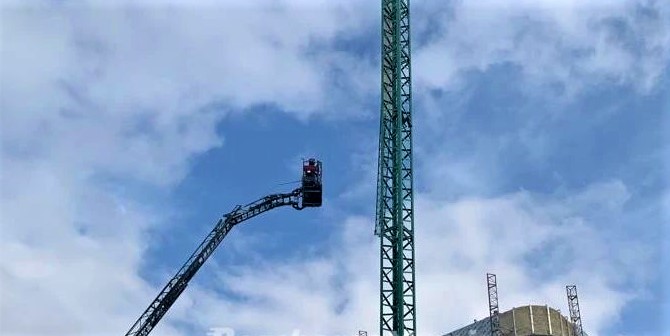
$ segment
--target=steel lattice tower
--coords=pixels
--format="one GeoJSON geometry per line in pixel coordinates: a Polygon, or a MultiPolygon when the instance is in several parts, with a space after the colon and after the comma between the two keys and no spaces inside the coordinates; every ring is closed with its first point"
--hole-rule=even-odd
{"type": "Polygon", "coordinates": [[[576,285],[566,285],[566,291],[568,300],[570,316],[572,322],[574,326],[575,331],[575,335],[580,336],[584,336],[580,311],[576,285]]]}
{"type": "Polygon", "coordinates": [[[413,199],[411,93],[409,0],[382,0],[381,87],[381,109],[378,165],[376,226],[375,231],[380,237],[381,270],[380,275],[380,336],[412,336],[416,334],[414,238],[413,199]]]}
{"type": "Polygon", "coordinates": [[[487,281],[489,304],[489,312],[491,331],[491,336],[501,336],[502,334],[500,327],[499,310],[498,295],[496,274],[487,273],[487,281]]]}

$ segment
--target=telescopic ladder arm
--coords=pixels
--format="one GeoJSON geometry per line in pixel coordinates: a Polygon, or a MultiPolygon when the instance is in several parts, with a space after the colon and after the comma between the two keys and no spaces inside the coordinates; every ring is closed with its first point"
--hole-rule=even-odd
{"type": "Polygon", "coordinates": [[[234,226],[272,209],[284,206],[291,206],[295,209],[300,210],[304,208],[300,201],[304,193],[302,188],[298,188],[289,193],[269,195],[244,206],[238,206],[232,211],[219,219],[216,225],[176,274],[165,286],[126,334],[126,336],[145,336],[149,334],[186,288],[189,282],[234,226]]]}

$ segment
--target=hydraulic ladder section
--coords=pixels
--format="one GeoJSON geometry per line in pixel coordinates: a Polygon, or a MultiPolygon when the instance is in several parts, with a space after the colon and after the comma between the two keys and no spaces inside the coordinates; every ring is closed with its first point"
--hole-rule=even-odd
{"type": "Polygon", "coordinates": [[[380,237],[380,256],[381,260],[380,281],[380,336],[412,336],[416,335],[415,274],[413,199],[411,93],[409,0],[382,0],[381,83],[381,104],[375,233],[380,237]]]}
{"type": "MultiPolygon", "coordinates": [[[[316,173],[315,179],[307,179],[309,183],[303,178],[303,186],[294,190],[290,193],[272,194],[244,206],[238,206],[220,219],[212,230],[176,274],[164,287],[126,334],[126,336],[145,336],[149,334],[186,288],[189,282],[234,226],[272,209],[285,206],[290,206],[297,210],[301,210],[306,207],[315,207],[321,205],[321,162],[313,160],[310,164],[318,165],[319,169],[316,173]],[[312,198],[319,200],[318,204],[303,202],[303,195],[305,187],[309,189],[312,198]],[[318,185],[313,182],[318,180],[318,185]]],[[[310,170],[310,174],[315,172],[310,170]]],[[[303,172],[303,176],[308,173],[303,172]]]]}

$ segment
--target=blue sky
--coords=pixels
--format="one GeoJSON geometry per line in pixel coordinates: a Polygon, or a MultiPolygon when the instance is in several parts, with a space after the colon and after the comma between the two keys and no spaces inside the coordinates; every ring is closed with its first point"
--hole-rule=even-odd
{"type": "MultiPolygon", "coordinates": [[[[315,156],[324,161],[324,207],[300,211],[277,209],[240,226],[232,232],[156,330],[157,335],[205,335],[214,327],[234,328],[238,335],[285,335],[299,329],[301,335],[353,335],[362,329],[374,334],[378,327],[378,243],[373,233],[379,102],[379,3],[354,1],[174,1],[109,2],[3,2],[0,89],[2,161],[0,276],[0,332],[9,335],[117,335],[125,331],[224,213],[269,193],[292,190],[299,176],[301,158],[315,156]]],[[[518,1],[438,2],[412,1],[414,122],[419,332],[436,336],[487,316],[485,272],[498,274],[501,309],[530,304],[547,304],[567,312],[565,284],[578,284],[585,328],[592,335],[670,335],[662,321],[670,319],[667,287],[670,154],[670,6],[660,1],[518,1]]]]}

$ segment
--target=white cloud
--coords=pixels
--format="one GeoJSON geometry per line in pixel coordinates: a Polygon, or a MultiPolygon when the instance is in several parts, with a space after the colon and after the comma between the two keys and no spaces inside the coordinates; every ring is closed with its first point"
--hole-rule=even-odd
{"type": "MultiPolygon", "coordinates": [[[[301,3],[286,2],[268,7],[261,3],[237,8],[221,6],[179,8],[166,6],[70,3],[63,5],[36,1],[30,5],[6,2],[2,6],[0,97],[2,154],[0,264],[1,297],[0,332],[4,335],[75,335],[118,334],[124,332],[157,291],[140,277],[143,254],[151,242],[149,233],[170,218],[170,211],[152,204],[151,191],[168,192],[186,175],[192,158],[223,144],[215,129],[228,113],[238,112],[258,104],[271,104],[299,119],[328,112],[329,94],[338,91],[327,71],[334,68],[347,69],[335,63],[344,58],[354,63],[352,77],[365,76],[365,60],[357,61],[338,51],[309,54],[312,42],[327,47],[339,34],[357,28],[362,14],[341,3],[322,7],[301,7],[301,3]]],[[[161,328],[165,335],[176,333],[170,325],[161,328]]]]}
{"type": "MultiPolygon", "coordinates": [[[[493,65],[508,64],[518,67],[524,75],[523,80],[528,90],[534,90],[536,85],[561,85],[569,96],[588,86],[601,83],[629,85],[644,93],[653,89],[667,66],[670,50],[670,8],[665,2],[633,1],[610,2],[606,1],[525,1],[513,3],[493,0],[489,1],[462,1],[452,5],[442,4],[427,5],[431,14],[440,17],[430,23],[438,27],[432,38],[416,48],[415,63],[416,82],[420,88],[437,88],[454,89],[461,86],[467,71],[486,71],[493,65]]],[[[421,31],[429,32],[436,27],[419,25],[421,31]]]]}
{"type": "Polygon", "coordinates": [[[103,330],[114,330],[121,324],[127,324],[125,310],[135,310],[138,298],[153,292],[136,273],[146,241],[142,231],[157,220],[150,213],[126,199],[120,199],[101,189],[79,181],[80,177],[76,172],[68,173],[58,171],[46,163],[15,163],[3,157],[2,203],[1,272],[2,295],[0,302],[0,328],[5,335],[41,335],[90,334],[103,330]]]}

